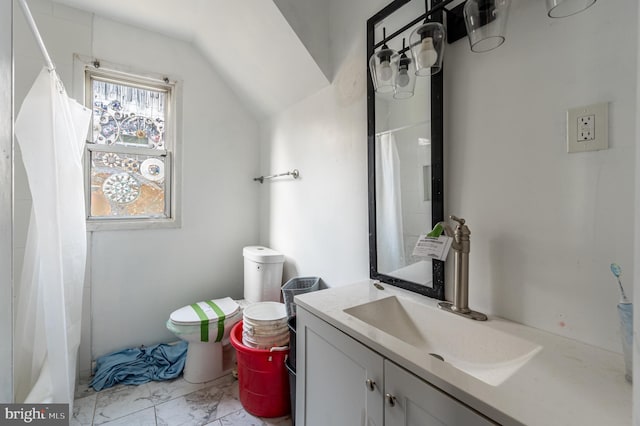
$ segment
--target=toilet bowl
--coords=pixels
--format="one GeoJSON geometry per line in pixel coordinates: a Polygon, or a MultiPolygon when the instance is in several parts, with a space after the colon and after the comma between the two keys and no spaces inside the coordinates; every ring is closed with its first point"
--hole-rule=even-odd
{"type": "Polygon", "coordinates": [[[179,338],[188,342],[187,357],[183,374],[186,381],[192,383],[201,383],[213,380],[221,376],[225,373],[223,369],[223,342],[228,340],[232,326],[242,319],[242,311],[239,305],[232,298],[224,298],[204,301],[185,306],[173,312],[166,324],[167,328],[179,338]]]}

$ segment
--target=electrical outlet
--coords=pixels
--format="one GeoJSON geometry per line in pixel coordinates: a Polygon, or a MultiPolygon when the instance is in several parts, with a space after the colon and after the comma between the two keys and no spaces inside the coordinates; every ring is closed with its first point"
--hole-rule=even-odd
{"type": "Polygon", "coordinates": [[[578,117],[578,141],[591,141],[595,139],[595,131],[594,127],[595,123],[595,115],[588,115],[584,116],[578,117]]]}
{"type": "Polygon", "coordinates": [[[601,103],[588,106],[571,109],[567,110],[567,152],[570,153],[603,150],[608,149],[608,103],[601,103]]]}

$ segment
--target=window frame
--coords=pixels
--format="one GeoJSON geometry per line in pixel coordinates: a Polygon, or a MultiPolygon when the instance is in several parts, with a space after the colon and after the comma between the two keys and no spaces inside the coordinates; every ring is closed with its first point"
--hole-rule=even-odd
{"type": "Polygon", "coordinates": [[[121,145],[107,145],[88,143],[93,137],[93,130],[89,128],[84,149],[85,153],[84,157],[86,221],[87,231],[96,231],[177,228],[181,226],[181,168],[182,108],[182,84],[180,80],[155,73],[149,73],[91,58],[74,55],[74,93],[77,99],[82,99],[85,106],[92,109],[91,82],[93,78],[118,84],[124,84],[151,90],[161,90],[166,92],[167,100],[164,141],[164,149],[158,149],[121,145]],[[138,218],[106,217],[91,217],[91,152],[108,152],[144,155],[162,157],[165,163],[165,210],[166,218],[142,217],[138,218]]]}

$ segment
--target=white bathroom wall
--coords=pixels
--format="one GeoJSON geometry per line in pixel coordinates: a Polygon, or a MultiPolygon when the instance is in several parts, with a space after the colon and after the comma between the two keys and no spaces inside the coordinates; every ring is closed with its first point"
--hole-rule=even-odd
{"type": "MultiPolygon", "coordinates": [[[[467,219],[472,233],[470,303],[473,308],[609,349],[621,352],[615,306],[619,295],[608,265],[615,261],[622,266],[629,293],[633,282],[634,140],[637,35],[637,1],[598,2],[584,13],[560,21],[547,18],[543,1],[513,0],[506,44],[487,54],[471,54],[466,39],[449,46],[445,56],[445,127],[446,215],[455,214],[467,219]],[[566,154],[566,108],[610,101],[610,149],[602,152],[566,154]]],[[[274,116],[263,125],[262,166],[265,172],[299,167],[303,179],[266,184],[261,189],[265,218],[261,224],[261,240],[288,255],[287,276],[319,274],[330,285],[340,285],[369,276],[367,259],[365,21],[387,3],[383,1],[330,2],[332,60],[336,76],[331,87],[274,116]]]]}
{"type": "Polygon", "coordinates": [[[12,249],[13,239],[12,222],[13,200],[13,170],[12,166],[13,156],[13,105],[12,84],[13,80],[12,53],[12,2],[0,2],[0,234],[2,238],[0,242],[0,339],[3,343],[0,347],[0,403],[6,403],[13,402],[13,359],[12,355],[13,345],[12,314],[13,316],[12,301],[13,286],[12,261],[13,256],[12,249]]]}
{"type": "MultiPolygon", "coordinates": [[[[90,359],[117,349],[174,340],[175,336],[166,330],[165,323],[173,310],[198,300],[227,296],[241,297],[243,289],[242,247],[258,241],[258,189],[252,179],[258,172],[258,123],[208,63],[191,44],[109,20],[44,0],[33,0],[36,19],[66,85],[71,91],[72,53],[79,53],[144,71],[166,74],[183,82],[182,178],[180,189],[182,197],[182,225],[179,229],[97,232],[92,234],[89,280],[85,289],[85,308],[83,341],[81,347],[81,371],[87,370],[90,359]]],[[[15,49],[21,54],[16,57],[16,88],[28,86],[42,64],[29,40],[15,49]]],[[[28,38],[23,21],[16,19],[19,38],[28,38]]],[[[16,206],[16,218],[25,215],[26,206],[16,206]]],[[[17,103],[21,102],[25,90],[16,90],[17,103]]]]}
{"type": "Polygon", "coordinates": [[[262,173],[278,173],[297,168],[301,172],[298,181],[287,178],[265,182],[260,188],[263,214],[260,229],[262,243],[283,253],[286,259],[283,280],[298,276],[320,276],[327,285],[345,284],[368,277],[366,146],[366,128],[361,125],[365,119],[362,100],[352,99],[336,100],[344,95],[333,85],[277,116],[277,119],[263,125],[262,173]],[[336,102],[345,102],[340,108],[321,108],[336,102]]]}
{"type": "Polygon", "coordinates": [[[446,55],[445,91],[446,143],[445,192],[447,212],[467,218],[471,231],[470,304],[475,308],[615,351],[621,352],[616,306],[619,296],[609,265],[617,261],[624,270],[623,281],[631,293],[633,278],[633,238],[631,230],[634,214],[635,97],[637,40],[637,1],[598,2],[585,12],[565,19],[547,19],[543,2],[520,0],[512,2],[506,43],[497,50],[484,54],[470,53],[466,39],[452,45],[446,55]],[[609,151],[570,154],[566,152],[566,109],[599,102],[609,102],[609,151]]]}
{"type": "Polygon", "coordinates": [[[386,4],[384,0],[358,0],[346,2],[330,2],[329,10],[331,57],[334,79],[332,85],[265,121],[262,126],[261,164],[264,173],[280,172],[295,168],[300,170],[301,178],[295,181],[286,179],[264,183],[260,189],[263,215],[260,228],[261,242],[284,253],[286,257],[284,280],[297,276],[319,276],[330,287],[368,278],[367,166],[366,129],[366,68],[365,19],[386,4]]]}
{"type": "Polygon", "coordinates": [[[93,291],[94,354],[99,354],[117,347],[170,339],[174,336],[166,331],[164,325],[171,311],[198,300],[228,296],[240,298],[243,291],[243,269],[242,246],[256,243],[258,235],[258,194],[256,185],[252,180],[258,171],[258,126],[230,90],[196,51],[188,44],[96,17],[94,22],[93,55],[142,68],[153,64],[154,68],[179,76],[184,81],[182,156],[182,228],[173,230],[93,233],[92,285],[93,291]],[[113,331],[127,329],[126,337],[113,331]],[[121,50],[128,43],[130,48],[121,50]]]}

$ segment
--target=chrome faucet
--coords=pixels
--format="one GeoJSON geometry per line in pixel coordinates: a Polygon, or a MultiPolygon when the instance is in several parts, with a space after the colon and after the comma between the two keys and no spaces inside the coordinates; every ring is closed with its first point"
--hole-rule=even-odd
{"type": "Polygon", "coordinates": [[[454,252],[454,302],[439,302],[438,306],[442,309],[474,320],[483,321],[487,321],[487,316],[479,312],[469,309],[468,304],[469,271],[470,235],[470,231],[464,219],[451,215],[450,219],[458,223],[454,231],[446,222],[440,222],[444,229],[445,235],[454,238],[451,247],[454,252]]]}

